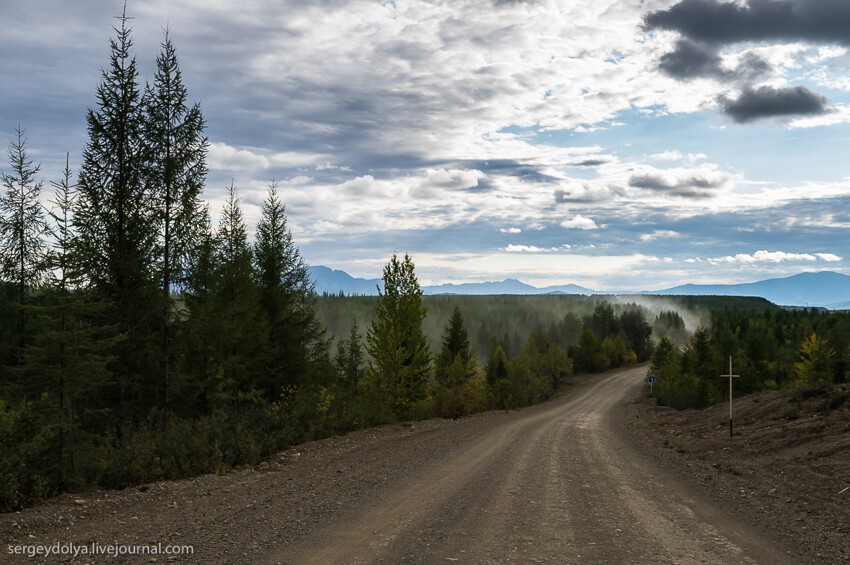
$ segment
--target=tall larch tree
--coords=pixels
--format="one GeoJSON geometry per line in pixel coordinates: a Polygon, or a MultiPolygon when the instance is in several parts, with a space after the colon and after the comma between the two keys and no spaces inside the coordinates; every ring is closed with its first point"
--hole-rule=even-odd
{"type": "Polygon", "coordinates": [[[161,369],[159,391],[159,405],[164,414],[168,413],[171,357],[172,326],[174,322],[172,291],[174,284],[185,280],[190,245],[201,236],[194,227],[207,172],[206,161],[208,141],[204,135],[205,123],[199,103],[188,106],[188,92],[183,82],[174,47],[167,29],[157,58],[154,79],[146,88],[142,103],[144,116],[144,177],[150,194],[157,231],[154,265],[162,294],[162,312],[160,321],[161,347],[161,369]]]}
{"type": "Polygon", "coordinates": [[[40,393],[44,384],[42,376],[34,373],[27,364],[26,352],[32,346],[34,297],[34,289],[43,282],[45,245],[42,239],[46,226],[39,198],[42,183],[35,179],[40,169],[27,157],[25,133],[19,126],[9,144],[9,171],[1,173],[2,191],[0,195],[0,474],[3,478],[0,488],[0,509],[19,506],[49,494],[49,471],[45,465],[51,449],[51,431],[44,426],[41,418],[40,393]]]}
{"type": "Polygon", "coordinates": [[[14,139],[10,141],[8,151],[10,172],[2,172],[2,192],[0,196],[0,280],[6,281],[12,294],[11,301],[15,306],[11,309],[13,333],[10,339],[17,351],[12,357],[17,359],[16,364],[20,364],[27,339],[27,319],[25,307],[28,295],[44,280],[46,247],[44,240],[47,230],[43,209],[39,199],[43,183],[36,178],[40,170],[40,165],[35,165],[27,154],[24,130],[17,126],[14,139]]]}
{"type": "Polygon", "coordinates": [[[156,283],[152,276],[154,248],[158,233],[156,219],[152,211],[152,198],[144,183],[144,143],[143,119],[136,60],[132,53],[133,42],[125,10],[110,42],[110,65],[103,71],[96,95],[97,107],[87,111],[88,141],[84,149],[73,221],[77,234],[77,257],[91,287],[113,303],[113,318],[127,338],[116,350],[117,362],[112,366],[118,382],[114,400],[118,406],[116,417],[116,434],[120,441],[127,424],[140,419],[156,403],[157,391],[154,381],[157,370],[157,307],[156,283]]]}

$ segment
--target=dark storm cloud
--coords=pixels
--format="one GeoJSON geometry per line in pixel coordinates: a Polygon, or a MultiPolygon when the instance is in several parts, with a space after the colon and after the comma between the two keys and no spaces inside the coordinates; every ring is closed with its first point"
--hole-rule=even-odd
{"type": "Polygon", "coordinates": [[[768,62],[754,53],[745,54],[735,71],[736,78],[752,79],[770,72],[772,68],[768,62]]]}
{"type": "Polygon", "coordinates": [[[661,56],[659,67],[666,75],[682,80],[687,80],[700,77],[707,77],[719,79],[736,79],[751,80],[770,71],[771,67],[765,60],[752,53],[745,54],[736,69],[727,69],[722,66],[722,60],[717,51],[716,46],[704,44],[683,38],[678,41],[674,50],[661,56]]]}
{"type": "Polygon", "coordinates": [[[648,14],[645,19],[647,29],[665,29],[675,31],[692,40],[709,44],[727,44],[749,41],[781,40],[838,43],[850,46],[850,3],[845,0],[751,0],[745,5],[715,0],[684,0],[670,8],[648,14]]]}
{"type": "Polygon", "coordinates": [[[744,85],[737,98],[721,97],[718,101],[723,112],[738,123],[747,123],[764,118],[815,115],[827,112],[828,99],[801,86],[793,88],[752,87],[749,83],[772,70],[768,62],[753,54],[745,55],[735,70],[722,68],[719,52],[726,45],[754,41],[803,41],[817,43],[835,43],[850,46],[850,3],[846,0],[750,0],[745,5],[720,0],[684,0],[668,9],[650,13],[645,18],[645,28],[671,30],[682,34],[674,50],[661,56],[659,70],[674,78],[684,80],[700,77],[731,81],[744,85]]]}
{"type": "Polygon", "coordinates": [[[715,174],[707,175],[695,173],[682,177],[673,178],[661,171],[649,171],[633,174],[629,180],[629,185],[635,188],[647,189],[658,192],[664,192],[671,195],[697,199],[711,198],[715,191],[727,183],[728,177],[722,174],[715,174]]]}
{"type": "Polygon", "coordinates": [[[676,48],[672,51],[663,55],[660,60],[659,67],[666,74],[675,78],[686,79],[697,77],[721,77],[725,74],[721,66],[721,59],[715,50],[686,39],[680,39],[677,43],[676,48]]]}
{"type": "Polygon", "coordinates": [[[775,88],[768,86],[763,86],[756,89],[747,86],[736,100],[722,97],[719,101],[724,113],[738,123],[746,123],[765,118],[777,117],[821,114],[827,112],[827,102],[826,98],[801,86],[793,88],[775,88]]]}

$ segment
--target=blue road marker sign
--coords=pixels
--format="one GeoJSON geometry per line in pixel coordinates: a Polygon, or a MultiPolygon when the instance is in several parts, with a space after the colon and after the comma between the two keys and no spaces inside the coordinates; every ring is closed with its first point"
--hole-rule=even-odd
{"type": "Polygon", "coordinates": [[[649,375],[648,378],[648,382],[651,384],[656,382],[656,377],[653,375],[649,375]]]}

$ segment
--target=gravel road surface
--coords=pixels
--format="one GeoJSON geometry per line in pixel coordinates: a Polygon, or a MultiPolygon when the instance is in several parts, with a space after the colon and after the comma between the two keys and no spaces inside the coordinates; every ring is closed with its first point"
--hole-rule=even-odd
{"type": "Polygon", "coordinates": [[[266,563],[783,563],[788,559],[750,530],[724,516],[681,484],[661,475],[620,439],[612,413],[644,381],[645,367],[607,374],[588,382],[562,399],[531,410],[470,425],[470,432],[438,438],[448,444],[440,449],[440,456],[423,464],[369,501],[343,512],[308,539],[269,554],[266,563]]]}

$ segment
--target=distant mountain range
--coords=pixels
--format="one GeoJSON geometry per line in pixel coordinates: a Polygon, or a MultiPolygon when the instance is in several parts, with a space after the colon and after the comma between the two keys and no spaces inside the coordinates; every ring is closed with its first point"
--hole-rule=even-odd
{"type": "MultiPolygon", "coordinates": [[[[508,294],[515,295],[552,294],[559,293],[592,295],[600,292],[571,284],[538,288],[515,279],[506,279],[496,282],[449,284],[423,287],[423,293],[429,294],[494,295],[508,294]]],[[[372,279],[356,278],[341,270],[334,270],[324,266],[312,266],[308,268],[311,278],[315,284],[315,291],[319,294],[337,294],[341,292],[346,294],[377,295],[377,288],[383,288],[383,279],[372,279]]]]}
{"type": "MultiPolygon", "coordinates": [[[[839,273],[825,271],[814,273],[804,273],[788,277],[734,285],[704,285],[688,284],[660,290],[650,290],[638,292],[626,291],[601,291],[570,284],[539,288],[515,279],[506,279],[502,281],[477,283],[447,284],[422,287],[425,294],[495,295],[576,294],[586,295],[601,294],[689,295],[750,296],[762,297],[776,304],[791,306],[815,306],[833,309],[850,309],[850,277],[839,273]]],[[[375,295],[383,280],[356,278],[341,270],[334,270],[324,266],[316,266],[308,268],[317,293],[375,295]]]]}
{"type": "Polygon", "coordinates": [[[662,295],[717,295],[740,296],[760,296],[776,304],[794,306],[818,306],[833,309],[842,309],[850,307],[850,277],[839,273],[825,271],[814,273],[803,273],[783,278],[770,279],[756,282],[733,285],[696,285],[690,284],[648,293],[662,295]]]}
{"type": "Polygon", "coordinates": [[[453,294],[476,295],[521,294],[580,294],[585,295],[598,294],[598,292],[587,288],[572,284],[538,288],[515,279],[504,279],[506,280],[495,282],[452,284],[447,284],[423,287],[423,291],[427,294],[453,294]]]}

